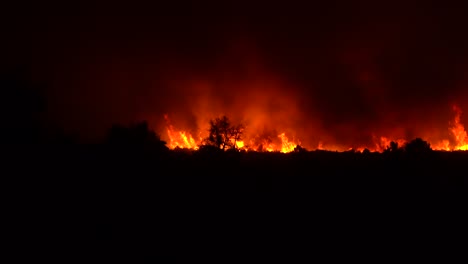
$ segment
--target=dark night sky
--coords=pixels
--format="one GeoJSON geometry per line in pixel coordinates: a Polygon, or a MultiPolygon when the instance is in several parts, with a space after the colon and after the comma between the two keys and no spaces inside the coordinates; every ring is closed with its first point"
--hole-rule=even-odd
{"type": "MultiPolygon", "coordinates": [[[[195,106],[189,104],[191,95],[198,93],[191,88],[167,84],[199,79],[233,83],[255,77],[256,69],[261,68],[264,76],[272,76],[286,84],[282,92],[294,95],[304,123],[309,118],[331,133],[344,127],[390,127],[433,123],[447,123],[451,103],[457,103],[468,112],[468,61],[468,4],[427,1],[364,1],[312,1],[308,4],[296,4],[292,1],[270,2],[237,1],[183,2],[163,5],[156,1],[145,3],[137,1],[64,4],[51,2],[5,8],[2,15],[3,42],[1,68],[5,69],[18,65],[27,65],[32,71],[34,81],[44,84],[49,106],[48,115],[51,120],[86,137],[100,135],[110,124],[144,118],[157,121],[165,113],[184,113],[195,106]]],[[[233,90],[219,92],[216,96],[223,102],[228,102],[233,90]]],[[[234,89],[235,98],[246,91],[240,86],[234,89]]],[[[218,89],[228,89],[229,85],[220,85],[218,89]]]]}

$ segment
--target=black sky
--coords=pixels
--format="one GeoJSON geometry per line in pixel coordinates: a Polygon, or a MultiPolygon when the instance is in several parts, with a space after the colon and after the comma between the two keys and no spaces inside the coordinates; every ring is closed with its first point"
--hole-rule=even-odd
{"type": "Polygon", "coordinates": [[[2,19],[3,35],[1,69],[5,70],[20,65],[31,69],[34,81],[41,83],[49,103],[47,115],[52,121],[87,137],[99,136],[110,124],[157,116],[170,112],[185,111],[183,102],[190,100],[189,88],[168,86],[167,82],[201,78],[216,80],[228,74],[230,81],[248,79],[250,66],[259,64],[270,75],[282,80],[298,99],[297,103],[303,115],[320,119],[321,127],[331,130],[351,124],[361,127],[372,126],[394,126],[400,123],[409,124],[446,121],[452,103],[457,103],[468,112],[467,88],[468,60],[468,4],[445,1],[364,1],[312,1],[308,4],[290,1],[274,3],[270,1],[185,1],[169,3],[129,1],[125,3],[116,1],[67,3],[51,2],[10,6],[4,9],[2,19]]]}

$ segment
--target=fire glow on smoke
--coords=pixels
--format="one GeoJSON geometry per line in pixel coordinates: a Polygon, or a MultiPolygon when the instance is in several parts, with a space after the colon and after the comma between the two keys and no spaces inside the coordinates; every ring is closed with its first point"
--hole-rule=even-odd
{"type": "MultiPolygon", "coordinates": [[[[433,120],[426,112],[422,116],[407,115],[397,104],[393,105],[391,97],[387,96],[389,91],[379,90],[383,86],[367,84],[361,95],[363,102],[357,100],[355,104],[369,106],[368,112],[374,112],[370,115],[353,112],[354,101],[341,94],[322,96],[313,93],[321,89],[298,87],[281,78],[279,74],[272,74],[255,64],[248,64],[247,69],[239,74],[221,69],[215,73],[204,76],[184,75],[184,79],[177,74],[167,82],[166,86],[171,88],[171,96],[167,96],[168,108],[165,117],[165,131],[162,135],[169,148],[198,149],[208,135],[210,120],[224,115],[228,117],[233,125],[242,123],[245,127],[241,140],[235,143],[238,149],[249,151],[280,152],[285,153],[292,152],[298,146],[310,150],[346,151],[351,150],[362,151],[367,149],[373,152],[383,152],[392,142],[397,142],[400,147],[410,140],[421,138],[429,143],[432,149],[445,151],[468,150],[468,137],[462,119],[462,109],[457,105],[453,105],[450,112],[433,120]],[[348,110],[353,113],[347,115],[348,110]]],[[[411,105],[416,110],[423,109],[417,105],[411,105]]],[[[442,107],[449,110],[450,103],[442,107]]]]}
{"type": "MultiPolygon", "coordinates": [[[[322,141],[316,146],[302,146],[300,141],[296,139],[288,137],[285,132],[274,135],[251,133],[246,133],[244,140],[236,142],[237,148],[241,150],[276,152],[287,153],[291,152],[298,146],[305,147],[310,150],[321,150],[342,151],[352,149],[346,146],[339,146],[328,148],[324,148],[322,141]]],[[[457,150],[468,150],[468,135],[461,121],[462,110],[454,104],[453,109],[454,115],[453,120],[449,122],[448,130],[453,139],[444,139],[436,141],[428,141],[434,150],[452,151],[457,150]]],[[[170,149],[180,148],[197,150],[203,143],[203,138],[207,136],[207,133],[200,132],[198,136],[194,136],[188,132],[174,128],[170,122],[169,118],[166,114],[167,130],[167,135],[169,139],[168,145],[170,149]]],[[[381,136],[373,138],[373,145],[366,145],[355,148],[358,151],[362,151],[365,149],[376,152],[382,152],[389,146],[391,141],[397,142],[399,146],[403,146],[408,140],[381,136]]]]}

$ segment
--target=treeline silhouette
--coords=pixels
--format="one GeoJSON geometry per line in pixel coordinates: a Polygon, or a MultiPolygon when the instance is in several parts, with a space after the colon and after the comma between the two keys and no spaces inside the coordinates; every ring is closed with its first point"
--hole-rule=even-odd
{"type": "MultiPolygon", "coordinates": [[[[411,211],[415,203],[409,202],[411,197],[417,199],[431,195],[441,196],[466,193],[468,152],[447,152],[433,151],[428,143],[418,137],[401,147],[393,141],[383,153],[357,152],[308,151],[299,146],[290,154],[240,151],[235,147],[235,140],[239,140],[244,126],[229,124],[226,118],[215,119],[211,124],[210,136],[198,151],[180,149],[169,150],[166,143],[144,121],[126,125],[116,125],[110,128],[104,141],[96,144],[82,144],[59,130],[51,130],[44,123],[40,114],[45,112],[47,104],[27,77],[14,73],[2,76],[2,149],[6,157],[8,175],[3,175],[17,188],[11,188],[22,211],[29,214],[20,220],[27,235],[72,237],[87,238],[91,246],[91,251],[105,259],[110,255],[119,256],[125,252],[142,256],[169,254],[211,246],[221,250],[221,243],[201,243],[200,237],[222,242],[225,237],[237,237],[259,232],[266,240],[283,229],[269,222],[273,219],[285,220],[293,230],[295,225],[287,219],[300,217],[296,212],[308,212],[314,215],[314,225],[324,227],[343,216],[336,212],[377,214],[379,209],[397,200],[404,200],[399,205],[411,211]],[[252,227],[245,218],[268,214],[252,227]]],[[[326,240],[331,233],[348,232],[340,226],[331,231],[316,231],[315,236],[326,240]]],[[[252,246],[256,244],[252,241],[243,241],[252,246]]],[[[347,223],[357,224],[348,218],[347,223]]]]}

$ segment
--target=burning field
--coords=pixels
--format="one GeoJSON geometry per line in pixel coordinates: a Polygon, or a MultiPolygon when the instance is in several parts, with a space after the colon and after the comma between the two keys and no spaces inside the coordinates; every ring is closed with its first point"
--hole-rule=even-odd
{"type": "MultiPolygon", "coordinates": [[[[407,118],[400,125],[397,121],[389,122],[383,118],[365,125],[346,123],[327,128],[327,121],[305,112],[301,99],[301,95],[293,90],[288,90],[285,84],[276,79],[259,75],[264,78],[253,78],[242,82],[236,81],[212,82],[202,81],[180,82],[173,84],[177,87],[191,87],[183,91],[189,94],[182,99],[190,98],[182,109],[180,114],[164,114],[165,131],[160,133],[171,149],[180,148],[198,150],[208,136],[210,125],[210,120],[222,116],[226,116],[235,124],[242,124],[244,128],[241,138],[233,143],[233,147],[241,150],[254,151],[280,152],[285,153],[292,152],[298,146],[310,150],[346,151],[350,150],[361,151],[367,149],[373,152],[383,152],[393,140],[400,146],[415,138],[421,138],[429,143],[434,150],[452,151],[457,150],[468,150],[468,136],[462,121],[463,115],[462,109],[457,104],[447,105],[448,112],[444,117],[445,121],[431,121],[430,115],[421,121],[410,122],[407,118]]],[[[439,120],[443,119],[438,115],[439,120]]]]}
{"type": "MultiPolygon", "coordinates": [[[[179,4],[169,4],[165,7],[135,7],[102,5],[103,10],[116,10],[115,14],[104,15],[94,6],[82,9],[84,15],[53,17],[57,14],[47,7],[35,17],[27,15],[11,33],[1,69],[6,79],[11,72],[21,71],[24,79],[40,93],[46,106],[41,113],[47,131],[61,130],[76,137],[79,142],[99,142],[105,139],[108,129],[115,124],[129,124],[145,120],[170,148],[196,149],[203,145],[212,119],[227,116],[233,125],[240,124],[245,126],[242,137],[234,143],[237,149],[288,153],[300,146],[308,150],[359,151],[367,150],[381,152],[393,141],[400,145],[419,137],[438,150],[467,150],[468,102],[468,52],[466,40],[466,7],[447,7],[402,1],[383,6],[374,1],[363,0],[338,4],[328,1],[304,7],[249,2],[244,5],[237,2],[191,3],[183,13],[179,4]],[[28,18],[35,27],[26,26],[28,18]]],[[[23,121],[32,104],[18,93],[18,100],[4,99],[5,119],[23,121]]],[[[2,88],[18,89],[7,80],[2,88]]]]}
{"type": "MultiPolygon", "coordinates": [[[[222,55],[210,59],[208,63],[200,65],[196,63],[181,63],[185,58],[176,60],[160,73],[161,80],[158,84],[159,93],[164,96],[154,96],[159,109],[144,115],[171,148],[198,149],[209,134],[210,120],[223,116],[228,117],[232,124],[242,124],[245,128],[240,139],[235,142],[235,148],[248,151],[291,152],[298,146],[310,150],[349,151],[349,150],[383,152],[393,140],[401,146],[417,137],[429,143],[432,149],[445,151],[468,150],[468,137],[464,126],[468,121],[463,112],[467,106],[465,85],[466,81],[462,78],[455,78],[450,82],[441,79],[428,83],[423,75],[429,72],[422,65],[420,69],[387,69],[377,63],[371,51],[357,51],[354,47],[334,52],[327,60],[311,63],[309,70],[292,64],[290,68],[285,67],[286,62],[276,61],[268,54],[255,46],[242,43],[222,51],[222,55]]],[[[388,57],[388,63],[395,59],[388,57]]]]}
{"type": "MultiPolygon", "coordinates": [[[[404,145],[409,140],[407,139],[386,137],[386,136],[373,137],[373,144],[367,145],[362,145],[355,148],[347,146],[342,146],[324,143],[321,140],[318,145],[314,146],[303,145],[300,140],[293,137],[289,138],[284,131],[278,134],[275,130],[269,131],[264,131],[260,133],[253,131],[248,131],[247,136],[242,140],[236,142],[237,149],[251,151],[262,151],[288,153],[293,151],[298,145],[309,150],[321,150],[344,151],[353,149],[357,151],[362,151],[365,149],[375,152],[381,152],[387,148],[393,140],[400,146],[404,145]],[[330,147],[324,147],[325,144],[330,147]]],[[[453,151],[456,150],[468,150],[468,136],[463,124],[460,121],[462,112],[458,106],[453,106],[454,115],[453,120],[449,123],[448,128],[451,138],[432,141],[428,141],[433,150],[453,151]]],[[[179,148],[197,150],[203,144],[203,140],[207,135],[206,131],[199,131],[199,133],[193,135],[185,130],[179,130],[172,125],[168,116],[166,114],[168,146],[172,149],[179,148]]]]}

